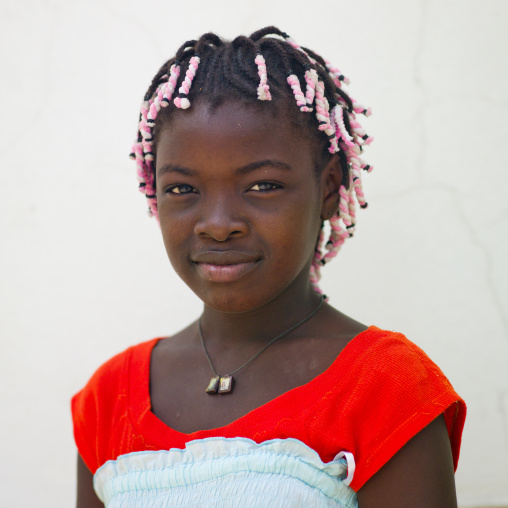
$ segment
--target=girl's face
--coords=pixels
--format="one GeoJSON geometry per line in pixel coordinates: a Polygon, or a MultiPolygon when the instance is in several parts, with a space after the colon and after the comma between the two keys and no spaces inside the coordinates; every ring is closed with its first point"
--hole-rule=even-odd
{"type": "Polygon", "coordinates": [[[339,166],[336,156],[319,178],[316,174],[312,139],[282,117],[277,118],[270,112],[236,103],[227,103],[212,112],[207,105],[194,104],[190,110],[175,112],[158,135],[156,158],[157,198],[161,229],[168,256],[178,275],[207,305],[217,310],[229,312],[243,312],[257,309],[289,290],[291,298],[308,297],[308,278],[322,217],[327,218],[336,210],[336,198],[331,199],[330,166],[339,166]]]}

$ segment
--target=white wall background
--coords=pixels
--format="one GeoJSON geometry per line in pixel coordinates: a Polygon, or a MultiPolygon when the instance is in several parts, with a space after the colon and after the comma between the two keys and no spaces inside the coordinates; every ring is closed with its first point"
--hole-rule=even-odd
{"type": "Polygon", "coordinates": [[[200,303],[170,270],[155,222],[146,219],[144,198],[137,192],[134,165],[127,159],[134,133],[140,100],[153,74],[183,41],[210,30],[229,37],[274,23],[333,61],[351,77],[354,96],[373,107],[375,114],[366,124],[377,140],[366,156],[377,168],[365,179],[370,208],[361,213],[357,236],[325,271],[324,289],[336,306],[364,322],[404,332],[439,364],[470,407],[456,482],[461,506],[508,506],[508,225],[506,143],[508,73],[506,63],[508,1],[499,0],[387,0],[302,2],[257,0],[176,2],[168,0],[21,0],[2,4],[0,21],[1,73],[0,177],[1,278],[0,325],[0,479],[2,506],[53,508],[73,506],[75,450],[71,430],[69,400],[101,362],[129,345],[178,330],[200,313],[200,303]]]}

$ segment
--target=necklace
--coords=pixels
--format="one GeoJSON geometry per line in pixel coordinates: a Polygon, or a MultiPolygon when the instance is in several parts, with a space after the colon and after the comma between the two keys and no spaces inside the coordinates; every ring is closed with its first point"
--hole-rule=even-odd
{"type": "Polygon", "coordinates": [[[216,372],[206,348],[203,337],[201,325],[201,318],[199,319],[198,326],[201,343],[206,357],[214,375],[210,380],[206,389],[206,393],[211,394],[224,394],[232,392],[234,381],[233,374],[237,373],[255,360],[270,346],[278,340],[285,336],[303,324],[315,315],[321,307],[324,301],[324,297],[322,297],[317,307],[308,315],[302,320],[297,323],[274,338],[259,350],[256,354],[235,370],[226,375],[220,375],[216,372]]]}

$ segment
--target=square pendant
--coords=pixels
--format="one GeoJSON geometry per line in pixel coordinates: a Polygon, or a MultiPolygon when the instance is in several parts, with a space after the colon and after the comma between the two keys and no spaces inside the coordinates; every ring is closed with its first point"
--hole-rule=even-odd
{"type": "Polygon", "coordinates": [[[233,387],[233,377],[229,375],[225,376],[220,377],[220,380],[218,392],[220,394],[226,393],[230,393],[232,391],[233,387]]]}
{"type": "Polygon", "coordinates": [[[206,393],[213,394],[217,393],[219,386],[220,378],[219,376],[215,376],[213,377],[212,377],[206,389],[206,393]]]}

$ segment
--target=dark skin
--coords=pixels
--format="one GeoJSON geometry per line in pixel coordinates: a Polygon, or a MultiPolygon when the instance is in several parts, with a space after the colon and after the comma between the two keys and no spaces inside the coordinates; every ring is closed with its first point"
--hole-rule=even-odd
{"type": "MultiPolygon", "coordinates": [[[[157,196],[162,234],[170,262],[179,275],[204,303],[202,327],[207,349],[217,372],[224,374],[238,368],[273,338],[316,308],[320,300],[310,285],[308,275],[321,221],[330,218],[337,210],[342,172],[338,157],[334,154],[318,175],[315,170],[315,138],[293,124],[282,113],[275,118],[272,110],[228,102],[213,112],[205,105],[194,104],[188,112],[177,111],[159,133],[157,145],[157,196]]],[[[152,354],[150,380],[152,412],[169,427],[185,433],[224,426],[288,391],[310,381],[329,367],[348,342],[367,328],[325,303],[313,318],[271,346],[257,359],[235,375],[236,384],[232,394],[210,396],[203,391],[213,373],[202,350],[196,322],[171,338],[159,341],[152,354]]],[[[398,507],[456,507],[452,456],[444,418],[439,417],[413,438],[376,474],[358,492],[359,508],[398,507]]],[[[93,508],[103,506],[93,491],[91,473],[78,456],[78,508],[93,508]]]]}

